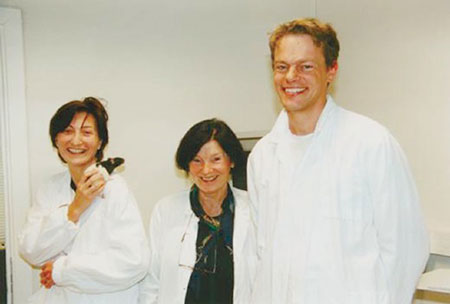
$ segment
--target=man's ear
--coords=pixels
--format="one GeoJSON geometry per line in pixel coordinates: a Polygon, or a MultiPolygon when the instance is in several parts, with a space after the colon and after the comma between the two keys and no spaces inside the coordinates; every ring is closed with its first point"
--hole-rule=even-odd
{"type": "Polygon", "coordinates": [[[338,63],[336,59],[331,66],[327,68],[327,80],[328,84],[332,82],[335,78],[338,70],[338,63]]]}

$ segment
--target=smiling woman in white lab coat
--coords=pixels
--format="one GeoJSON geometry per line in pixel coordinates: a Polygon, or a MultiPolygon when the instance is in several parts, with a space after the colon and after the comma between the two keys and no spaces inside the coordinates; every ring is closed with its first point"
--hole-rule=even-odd
{"type": "Polygon", "coordinates": [[[102,167],[91,166],[103,158],[103,150],[108,143],[107,114],[101,103],[95,98],[89,97],[81,101],[72,101],[59,108],[50,122],[50,137],[62,161],[67,163],[68,171],[55,175],[41,187],[30,211],[24,228],[19,237],[19,250],[26,261],[35,266],[41,268],[40,279],[42,286],[30,299],[29,303],[63,304],[68,303],[94,303],[98,304],[125,303],[137,303],[138,295],[138,282],[145,276],[148,265],[148,246],[137,205],[123,178],[116,174],[110,176],[102,167]]]}
{"type": "Polygon", "coordinates": [[[255,242],[253,224],[251,220],[246,192],[232,187],[228,183],[232,171],[241,169],[244,162],[242,146],[230,128],[220,120],[212,119],[200,122],[192,127],[181,140],[176,155],[177,166],[188,174],[193,181],[193,185],[191,189],[167,197],[158,202],[152,214],[149,232],[150,236],[151,259],[149,272],[141,287],[140,304],[159,303],[248,303],[251,290],[252,272],[255,262],[255,242]]]}

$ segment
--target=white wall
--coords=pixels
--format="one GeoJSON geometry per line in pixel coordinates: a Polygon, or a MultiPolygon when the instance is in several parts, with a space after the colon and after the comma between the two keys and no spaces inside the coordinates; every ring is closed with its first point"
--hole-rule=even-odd
{"type": "Polygon", "coordinates": [[[272,91],[267,34],[277,24],[300,15],[314,16],[314,0],[283,0],[275,2],[270,0],[188,0],[97,0],[93,1],[85,0],[0,0],[0,5],[22,9],[24,24],[24,37],[31,188],[33,193],[45,178],[63,169],[48,137],[48,123],[55,110],[65,102],[91,95],[107,98],[110,117],[110,143],[106,156],[123,156],[126,160],[125,176],[136,196],[146,224],[154,204],[159,198],[187,186],[186,180],[174,169],[174,153],[179,140],[189,127],[202,119],[217,117],[224,119],[237,133],[270,129],[277,114],[278,104],[272,91]]]}
{"type": "Polygon", "coordinates": [[[191,125],[200,120],[217,116],[228,122],[236,132],[242,132],[269,129],[276,115],[274,97],[271,86],[267,34],[275,25],[300,14],[313,15],[314,1],[240,1],[236,0],[180,1],[155,0],[151,1],[124,0],[118,1],[2,0],[1,4],[23,9],[25,53],[30,146],[31,183],[33,191],[44,178],[61,169],[57,156],[52,150],[47,133],[49,119],[60,105],[70,100],[90,95],[106,98],[109,102],[111,142],[106,155],[126,157],[125,175],[137,197],[146,220],[155,201],[161,197],[185,186],[185,181],[175,172],[173,157],[178,141],[191,125]]]}

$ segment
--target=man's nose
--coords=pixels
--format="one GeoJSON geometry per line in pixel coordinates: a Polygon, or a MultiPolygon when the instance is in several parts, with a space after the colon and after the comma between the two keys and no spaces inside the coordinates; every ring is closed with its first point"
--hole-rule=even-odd
{"type": "Polygon", "coordinates": [[[299,76],[299,72],[296,66],[290,66],[286,74],[286,80],[291,81],[297,80],[299,76]]]}

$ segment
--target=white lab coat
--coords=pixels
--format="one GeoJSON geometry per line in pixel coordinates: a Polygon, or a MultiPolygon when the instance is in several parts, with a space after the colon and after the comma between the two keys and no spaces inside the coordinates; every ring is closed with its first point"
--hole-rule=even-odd
{"type": "Polygon", "coordinates": [[[68,171],[54,176],[39,190],[35,201],[29,212],[26,224],[19,236],[19,250],[25,260],[36,266],[41,266],[48,261],[54,261],[52,276],[56,285],[47,290],[43,287],[30,298],[29,303],[64,304],[96,303],[94,304],[137,303],[139,289],[137,283],[145,276],[148,266],[149,252],[145,232],[137,205],[123,178],[117,174],[112,175],[106,185],[102,195],[97,196],[91,205],[82,215],[76,225],[67,219],[68,206],[74,198],[74,192],[70,187],[70,175],[68,171]]]}
{"type": "MultiPolygon", "coordinates": [[[[145,280],[141,283],[140,304],[161,303],[165,304],[184,303],[189,280],[195,263],[196,255],[196,243],[198,227],[198,219],[191,209],[188,190],[165,197],[157,203],[152,213],[149,230],[149,238],[151,253],[151,258],[149,272],[145,280]]],[[[255,268],[256,260],[254,228],[254,224],[251,220],[247,192],[232,187],[235,200],[235,208],[233,242],[234,268],[234,290],[233,303],[248,303],[251,290],[252,273],[255,268]]]]}
{"type": "Polygon", "coordinates": [[[284,163],[285,138],[289,131],[287,114],[283,109],[271,132],[257,143],[249,157],[248,172],[249,193],[252,209],[257,227],[258,265],[254,288],[253,303],[366,304],[403,304],[410,303],[419,277],[428,258],[428,241],[420,208],[417,192],[404,155],[399,145],[386,129],[368,118],[342,109],[328,96],[326,105],[316,126],[311,143],[306,149],[303,159],[296,164],[284,163]],[[293,176],[282,176],[288,166],[294,166],[293,176]]]}

